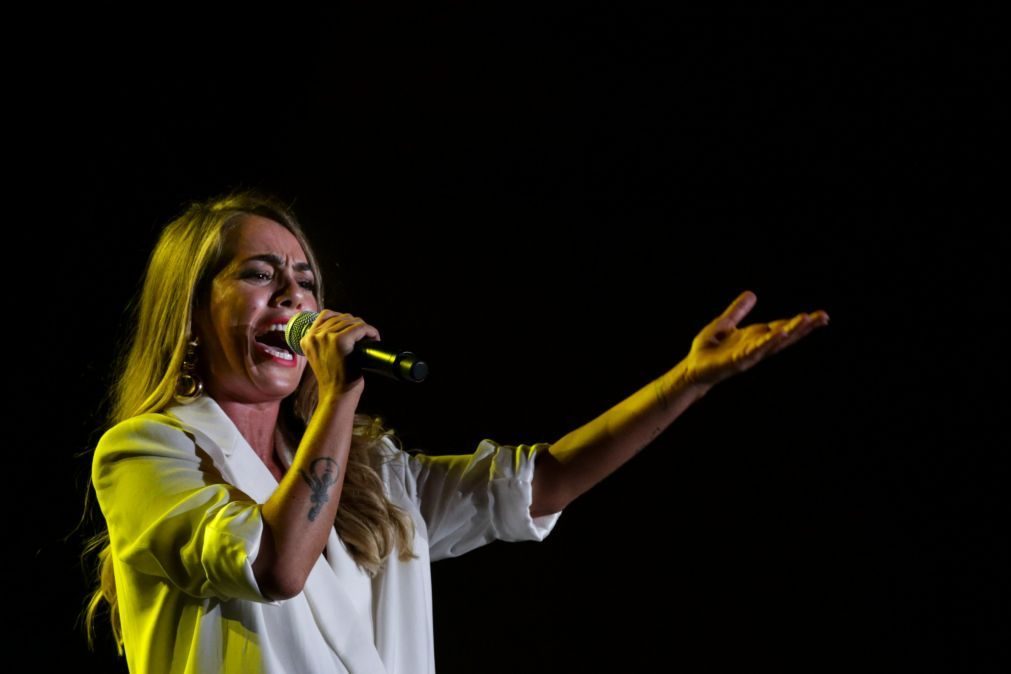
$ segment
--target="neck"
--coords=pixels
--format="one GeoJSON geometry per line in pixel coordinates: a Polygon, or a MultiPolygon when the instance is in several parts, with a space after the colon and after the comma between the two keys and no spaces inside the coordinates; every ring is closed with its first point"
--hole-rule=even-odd
{"type": "Polygon", "coordinates": [[[280,401],[271,401],[259,403],[253,403],[215,398],[216,402],[235,425],[240,433],[259,457],[268,465],[274,465],[274,437],[280,406],[280,401]]]}

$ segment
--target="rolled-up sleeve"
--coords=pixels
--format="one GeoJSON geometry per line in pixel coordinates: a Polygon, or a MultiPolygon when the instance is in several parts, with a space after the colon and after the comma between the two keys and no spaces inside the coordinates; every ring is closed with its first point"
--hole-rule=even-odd
{"type": "Polygon", "coordinates": [[[489,439],[483,439],[474,454],[454,455],[408,454],[407,491],[419,509],[427,527],[431,560],[458,556],[496,539],[506,541],[543,540],[555,526],[561,512],[535,517],[531,516],[532,484],[537,454],[550,448],[548,443],[512,446],[499,444],[489,439]]]}
{"type": "Polygon", "coordinates": [[[164,579],[189,595],[202,598],[241,599],[277,605],[281,602],[263,597],[252,569],[264,530],[261,506],[239,489],[225,482],[209,457],[184,430],[164,415],[146,414],[123,421],[107,431],[97,445],[92,462],[92,479],[100,506],[107,523],[113,553],[117,559],[143,573],[164,579]]]}

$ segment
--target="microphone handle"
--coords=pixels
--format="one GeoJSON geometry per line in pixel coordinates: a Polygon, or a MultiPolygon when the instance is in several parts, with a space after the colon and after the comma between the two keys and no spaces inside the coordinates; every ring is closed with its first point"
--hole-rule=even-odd
{"type": "Polygon", "coordinates": [[[349,380],[357,379],[363,371],[378,374],[396,380],[417,383],[424,381],[428,373],[428,364],[419,359],[413,352],[389,350],[378,340],[367,338],[357,341],[354,349],[345,360],[349,380]]]}
{"type": "MultiPolygon", "coordinates": [[[[406,351],[398,352],[384,347],[380,341],[369,338],[357,341],[354,349],[345,359],[349,380],[358,379],[363,371],[372,372],[395,380],[419,383],[427,377],[428,367],[424,361],[418,359],[412,352],[406,351]]],[[[304,355],[299,346],[300,340],[318,317],[319,312],[302,311],[292,317],[285,329],[285,339],[289,346],[296,354],[304,355]]]]}

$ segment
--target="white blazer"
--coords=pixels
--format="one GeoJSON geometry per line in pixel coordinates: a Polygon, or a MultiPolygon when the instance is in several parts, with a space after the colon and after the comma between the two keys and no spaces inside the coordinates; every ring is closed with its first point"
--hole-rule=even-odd
{"type": "MultiPolygon", "coordinates": [[[[535,456],[549,444],[506,446],[484,438],[474,454],[443,456],[405,453],[385,438],[381,446],[388,460],[377,468],[392,502],[410,512],[415,522],[414,560],[401,563],[395,550],[374,580],[355,565],[335,530],[331,530],[324,555],[319,556],[300,594],[288,600],[270,601],[261,594],[252,571],[263,529],[262,506],[279,484],[219,405],[206,395],[192,403],[134,417],[109,428],[98,443],[93,457],[92,480],[109,530],[127,661],[131,674],[232,672],[282,674],[429,674],[435,672],[430,561],[457,556],[492,541],[544,540],[562,513],[532,518],[529,511],[535,456]]],[[[278,432],[278,448],[286,468],[291,466],[293,451],[278,432]]]]}

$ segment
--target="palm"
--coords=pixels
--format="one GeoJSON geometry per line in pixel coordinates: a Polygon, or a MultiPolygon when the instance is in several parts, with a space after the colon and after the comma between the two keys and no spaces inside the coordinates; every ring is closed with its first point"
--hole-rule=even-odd
{"type": "Polygon", "coordinates": [[[740,322],[754,306],[757,300],[753,292],[745,291],[731,304],[726,311],[705,327],[693,340],[691,351],[683,363],[686,379],[691,383],[713,385],[733,375],[746,371],[766,357],[777,352],[799,340],[815,328],[827,325],[829,316],[823,311],[798,314],[792,318],[738,327],[740,322]]]}

